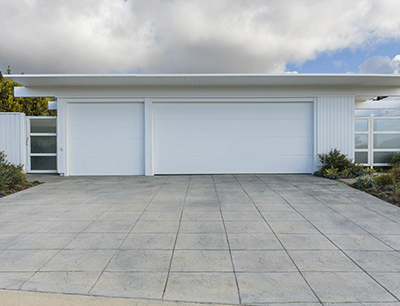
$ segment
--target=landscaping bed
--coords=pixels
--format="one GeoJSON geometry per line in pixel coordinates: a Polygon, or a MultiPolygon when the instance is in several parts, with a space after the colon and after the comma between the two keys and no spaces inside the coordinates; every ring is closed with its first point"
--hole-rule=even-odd
{"type": "Polygon", "coordinates": [[[4,190],[0,191],[0,198],[17,192],[33,187],[39,185],[43,183],[36,181],[34,182],[27,182],[18,186],[15,188],[4,190]]]}
{"type": "Polygon", "coordinates": [[[340,153],[338,149],[333,149],[327,154],[323,154],[319,155],[321,165],[314,175],[332,179],[352,178],[356,180],[353,184],[347,184],[352,187],[363,191],[383,200],[400,207],[400,152],[393,155],[390,168],[385,170],[381,169],[381,172],[378,172],[374,169],[367,168],[355,163],[344,154],[340,153]]]}
{"type": "Polygon", "coordinates": [[[350,186],[368,193],[383,200],[393,204],[400,207],[400,178],[396,174],[400,171],[400,167],[395,167],[387,172],[381,173],[376,173],[364,176],[357,179],[355,183],[351,184],[350,186]]]}
{"type": "Polygon", "coordinates": [[[11,163],[6,160],[6,156],[4,152],[0,152],[0,198],[7,195],[29,188],[41,184],[37,181],[31,182],[26,181],[26,174],[22,170],[22,165],[15,165],[11,163]]]}

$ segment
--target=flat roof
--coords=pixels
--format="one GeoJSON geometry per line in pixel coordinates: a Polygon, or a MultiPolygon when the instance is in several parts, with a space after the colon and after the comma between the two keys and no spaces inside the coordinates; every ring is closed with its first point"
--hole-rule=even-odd
{"type": "Polygon", "coordinates": [[[41,74],[5,75],[3,76],[28,88],[40,87],[103,86],[214,86],[313,86],[317,85],[326,86],[342,86],[349,87],[353,86],[396,87],[400,87],[400,75],[366,74],[305,74],[288,73],[284,74],[41,74]]]}

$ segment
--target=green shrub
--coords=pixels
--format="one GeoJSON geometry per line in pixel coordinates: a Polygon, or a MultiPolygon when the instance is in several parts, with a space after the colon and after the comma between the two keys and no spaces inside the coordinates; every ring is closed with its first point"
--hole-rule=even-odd
{"type": "Polygon", "coordinates": [[[369,174],[357,178],[355,184],[354,182],[353,186],[360,189],[369,189],[377,186],[377,184],[373,175],[369,175],[369,174]]]}
{"type": "Polygon", "coordinates": [[[390,173],[382,173],[374,176],[375,183],[379,186],[382,187],[393,185],[395,182],[394,180],[394,176],[390,173]]]}
{"type": "Polygon", "coordinates": [[[335,179],[343,177],[348,178],[353,178],[362,176],[366,174],[370,174],[376,171],[372,169],[365,168],[361,165],[354,163],[347,155],[343,154],[337,149],[333,149],[327,154],[319,154],[320,161],[321,165],[318,169],[313,175],[318,176],[335,179]],[[333,172],[333,169],[336,169],[336,172],[333,172]]]}
{"type": "Polygon", "coordinates": [[[353,163],[351,167],[349,169],[350,172],[348,176],[350,178],[354,178],[362,176],[366,174],[370,174],[371,170],[372,170],[372,173],[376,171],[375,170],[367,168],[366,168],[361,165],[353,163]]]}
{"type": "Polygon", "coordinates": [[[348,158],[347,155],[343,154],[337,149],[336,148],[331,150],[328,154],[320,154],[318,155],[321,163],[321,169],[323,172],[327,169],[329,169],[332,167],[338,169],[338,172],[342,172],[343,170],[352,168],[354,164],[351,159],[348,158]]]}
{"type": "Polygon", "coordinates": [[[390,163],[393,167],[400,166],[400,152],[398,153],[396,153],[392,155],[391,161],[390,163]]]}
{"type": "Polygon", "coordinates": [[[343,170],[342,175],[343,173],[343,178],[349,178],[350,173],[351,175],[351,170],[347,168],[343,170]]]}
{"type": "Polygon", "coordinates": [[[333,167],[332,165],[331,168],[327,169],[325,169],[325,172],[324,177],[331,179],[337,179],[341,177],[342,176],[338,173],[338,169],[333,167]]]}
{"type": "Polygon", "coordinates": [[[395,186],[394,193],[394,194],[397,198],[398,200],[400,197],[400,186],[398,182],[395,186]]]}
{"type": "Polygon", "coordinates": [[[10,190],[18,190],[22,189],[22,185],[26,184],[26,175],[22,171],[22,165],[15,165],[11,163],[6,160],[6,156],[4,152],[0,152],[0,191],[3,195],[5,191],[10,190]]]}
{"type": "Polygon", "coordinates": [[[388,172],[391,173],[395,182],[400,182],[400,165],[398,165],[394,167],[388,172]]]}

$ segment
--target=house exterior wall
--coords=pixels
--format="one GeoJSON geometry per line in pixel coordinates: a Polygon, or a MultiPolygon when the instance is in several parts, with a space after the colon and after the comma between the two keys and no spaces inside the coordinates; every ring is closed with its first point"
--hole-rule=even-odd
{"type": "Polygon", "coordinates": [[[6,159],[10,162],[17,165],[22,164],[24,165],[24,170],[26,171],[26,144],[25,146],[26,138],[25,114],[21,113],[0,113],[0,151],[4,151],[7,156],[6,159]]]}
{"type": "Polygon", "coordinates": [[[144,166],[146,175],[154,175],[155,152],[157,144],[155,138],[155,110],[158,103],[240,103],[244,105],[254,103],[265,103],[306,102],[312,104],[313,118],[313,142],[312,163],[315,170],[319,163],[318,154],[327,153],[334,147],[354,159],[354,113],[355,103],[359,104],[377,96],[400,96],[400,77],[392,75],[326,75],[320,74],[297,75],[293,74],[283,75],[212,74],[196,75],[177,75],[30,75],[7,76],[11,79],[25,86],[15,88],[15,96],[22,97],[42,96],[53,97],[57,99],[58,118],[57,122],[58,138],[58,172],[68,175],[69,151],[68,135],[69,125],[69,104],[86,102],[95,103],[131,102],[143,103],[144,132],[144,166]]]}
{"type": "Polygon", "coordinates": [[[195,96],[176,97],[176,93],[164,92],[159,94],[163,96],[153,97],[131,97],[138,94],[132,91],[130,98],[117,97],[101,98],[92,97],[84,98],[58,98],[58,168],[60,173],[69,175],[68,166],[69,161],[68,154],[68,136],[69,114],[68,110],[71,103],[89,102],[93,103],[132,102],[144,103],[144,134],[145,152],[144,157],[145,175],[149,176],[154,175],[154,151],[155,145],[154,132],[154,108],[156,104],[163,103],[232,103],[232,102],[244,104],[258,102],[262,103],[275,102],[311,102],[313,105],[314,118],[313,137],[314,141],[313,145],[314,155],[313,162],[315,171],[319,163],[318,154],[329,152],[333,148],[337,148],[350,157],[354,159],[354,96],[312,96],[312,93],[307,93],[312,97],[305,98],[298,97],[294,98],[287,97],[275,98],[266,96],[261,97],[253,93],[253,97],[249,97],[251,92],[247,92],[247,97],[232,97],[230,92],[219,92],[225,94],[218,97],[207,97],[211,93],[200,92],[197,88],[195,96]]]}
{"type": "MultiPolygon", "coordinates": [[[[316,154],[328,153],[331,149],[335,148],[339,149],[342,153],[347,154],[349,158],[354,159],[354,110],[355,98],[351,96],[321,96],[316,98],[316,119],[316,154]]],[[[318,157],[316,156],[316,161],[318,166],[318,157]]]]}

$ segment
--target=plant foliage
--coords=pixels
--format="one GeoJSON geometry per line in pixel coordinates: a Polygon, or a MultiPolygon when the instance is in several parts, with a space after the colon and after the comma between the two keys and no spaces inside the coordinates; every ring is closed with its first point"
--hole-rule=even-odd
{"type": "Polygon", "coordinates": [[[383,188],[383,187],[390,186],[395,184],[395,180],[393,175],[390,173],[382,173],[375,175],[374,178],[376,185],[377,185],[383,188]]]}
{"type": "Polygon", "coordinates": [[[338,172],[342,172],[343,170],[351,168],[353,164],[352,160],[347,157],[347,155],[343,154],[337,149],[336,148],[331,150],[328,154],[320,154],[318,155],[320,159],[321,165],[321,169],[324,171],[332,167],[338,170],[338,172]]]}
{"type": "Polygon", "coordinates": [[[343,154],[336,148],[331,150],[328,154],[318,154],[320,161],[321,165],[314,175],[328,178],[332,179],[336,179],[344,177],[347,178],[352,178],[361,176],[365,174],[369,174],[374,172],[376,170],[365,168],[360,165],[353,162],[347,155],[343,154]]]}
{"type": "Polygon", "coordinates": [[[368,174],[357,178],[355,183],[354,184],[355,187],[361,189],[365,189],[372,188],[377,186],[377,184],[373,175],[368,174]]]}
{"type": "MultiPolygon", "coordinates": [[[[28,116],[36,116],[55,115],[57,111],[48,110],[48,103],[51,99],[42,97],[38,97],[32,98],[28,97],[20,98],[14,98],[14,87],[18,87],[20,85],[5,78],[0,71],[0,112],[17,112],[24,113],[28,116]]],[[[11,74],[10,68],[8,68],[7,73],[11,74]]]]}
{"type": "Polygon", "coordinates": [[[392,158],[390,163],[393,167],[400,166],[400,153],[396,153],[392,155],[392,158]]]}
{"type": "Polygon", "coordinates": [[[22,165],[15,165],[7,161],[5,153],[2,151],[0,151],[0,195],[5,195],[7,191],[12,190],[19,190],[23,189],[23,187],[27,182],[25,173],[22,172],[22,165]]]}

